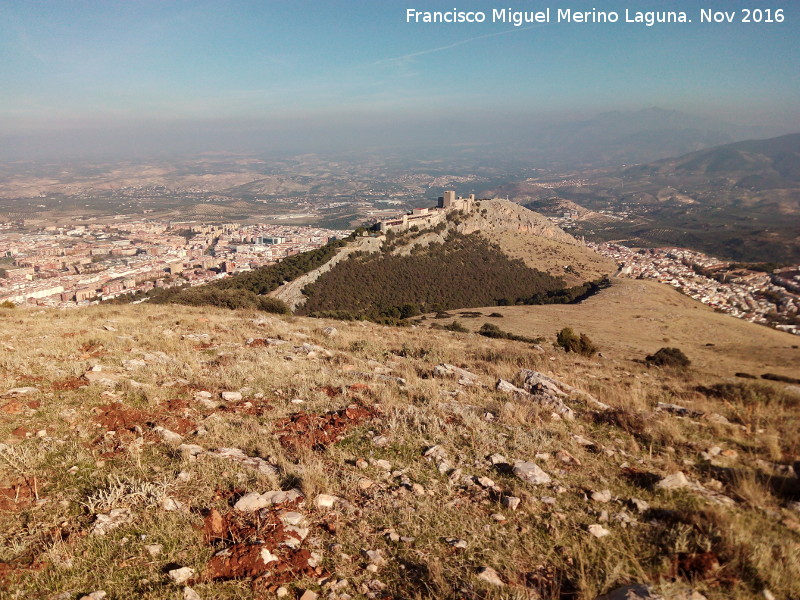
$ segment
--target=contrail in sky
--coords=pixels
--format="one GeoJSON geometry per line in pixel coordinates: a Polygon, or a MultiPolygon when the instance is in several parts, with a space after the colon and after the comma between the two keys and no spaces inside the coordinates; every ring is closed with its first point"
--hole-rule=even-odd
{"type": "Polygon", "coordinates": [[[529,30],[542,27],[547,24],[542,24],[532,25],[483,35],[463,40],[447,45],[420,51],[377,61],[372,64],[376,65],[394,62],[399,62],[424,55],[444,51],[450,49],[479,40],[508,34],[520,31],[529,30]]]}

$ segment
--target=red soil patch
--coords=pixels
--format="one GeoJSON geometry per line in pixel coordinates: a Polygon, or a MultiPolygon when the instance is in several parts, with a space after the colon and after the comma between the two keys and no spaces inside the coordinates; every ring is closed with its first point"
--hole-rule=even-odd
{"type": "Polygon", "coordinates": [[[70,338],[87,333],[89,331],[87,330],[79,330],[81,331],[63,333],[62,337],[65,338],[70,338]]]}
{"type": "Polygon", "coordinates": [[[110,403],[112,404],[101,405],[95,409],[96,414],[94,421],[103,427],[107,431],[134,430],[137,425],[140,427],[152,419],[146,412],[126,407],[118,403],[110,403]]]}
{"type": "Polygon", "coordinates": [[[96,358],[107,354],[102,344],[90,343],[85,343],[78,347],[78,350],[83,354],[79,355],[84,359],[89,358],[96,358]]]}
{"type": "Polygon", "coordinates": [[[37,489],[39,486],[32,481],[21,478],[8,487],[0,488],[0,511],[10,511],[22,509],[30,505],[35,501],[37,489]]]}
{"type": "Polygon", "coordinates": [[[244,414],[256,416],[274,409],[274,407],[268,400],[262,399],[261,400],[255,399],[244,402],[233,403],[221,406],[217,409],[219,412],[235,414],[244,414]]]}
{"type": "Polygon", "coordinates": [[[267,338],[256,338],[246,344],[249,347],[268,347],[272,345],[267,338]]]}
{"type": "Polygon", "coordinates": [[[51,383],[51,386],[54,391],[69,391],[78,389],[87,385],[87,381],[80,377],[73,377],[51,383]]]}
{"type": "Polygon", "coordinates": [[[23,406],[21,402],[17,401],[11,401],[0,407],[0,412],[11,415],[19,414],[23,410],[23,406]]]}
{"type": "Polygon", "coordinates": [[[341,440],[346,432],[374,416],[372,411],[362,406],[352,405],[344,409],[329,412],[323,415],[317,415],[301,412],[275,422],[275,432],[279,438],[280,443],[286,448],[292,450],[303,448],[310,448],[316,450],[324,449],[328,445],[341,440]]]}
{"type": "Polygon", "coordinates": [[[210,510],[204,521],[205,542],[220,549],[209,561],[204,576],[207,580],[224,580],[252,578],[254,587],[272,586],[290,582],[305,576],[318,576],[322,571],[310,565],[311,553],[300,546],[302,542],[300,535],[281,521],[280,513],[284,511],[294,511],[301,500],[270,507],[251,514],[232,512],[223,515],[215,509],[210,510]]]}
{"type": "Polygon", "coordinates": [[[11,435],[17,437],[21,438],[25,438],[28,432],[29,431],[25,428],[20,426],[15,429],[11,431],[11,435]]]}
{"type": "Polygon", "coordinates": [[[144,428],[145,425],[156,424],[161,425],[170,430],[183,435],[197,428],[196,422],[188,418],[171,414],[172,410],[176,412],[186,409],[187,403],[182,400],[176,400],[174,405],[171,400],[167,405],[167,411],[149,412],[127,407],[119,403],[113,403],[100,406],[94,409],[96,415],[93,420],[107,431],[134,431],[137,426],[144,428]]]}

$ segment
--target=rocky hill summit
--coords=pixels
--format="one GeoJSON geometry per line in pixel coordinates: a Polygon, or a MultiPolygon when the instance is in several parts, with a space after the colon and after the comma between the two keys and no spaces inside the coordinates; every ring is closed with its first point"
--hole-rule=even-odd
{"type": "Polygon", "coordinates": [[[456,229],[463,233],[482,232],[490,236],[494,233],[511,231],[522,234],[527,234],[563,243],[574,245],[581,245],[578,241],[553,223],[546,217],[511,201],[500,199],[490,199],[480,201],[480,206],[473,210],[456,229]]]}
{"type": "Polygon", "coordinates": [[[0,308],[0,595],[4,598],[90,599],[393,598],[660,599],[674,600],[788,598],[800,596],[800,488],[798,484],[797,391],[782,383],[714,381],[691,370],[674,371],[634,361],[564,353],[548,339],[537,344],[420,327],[393,328],[367,323],[266,315],[257,311],[143,304],[93,307],[66,312],[0,308]]]}
{"type": "MultiPolygon", "coordinates": [[[[561,280],[561,287],[580,285],[614,272],[616,265],[593,251],[555,225],[547,218],[515,203],[500,199],[479,201],[470,212],[452,212],[435,226],[423,226],[399,233],[392,231],[377,237],[359,237],[337,251],[328,262],[296,279],[287,282],[268,294],[283,302],[293,311],[303,308],[308,298],[306,294],[322,276],[337,277],[339,272],[352,265],[342,263],[348,258],[356,258],[360,255],[406,257],[406,263],[413,263],[437,246],[444,248],[445,254],[458,236],[476,235],[494,247],[509,260],[518,259],[529,269],[534,269],[561,280]]],[[[441,293],[426,288],[414,297],[405,299],[424,306],[431,296],[442,297],[441,293]]],[[[368,275],[365,271],[344,276],[356,286],[363,284],[368,275]]],[[[396,261],[383,261],[391,264],[381,264],[380,268],[383,272],[399,268],[396,261]]],[[[465,300],[459,307],[476,306],[465,300]]],[[[435,275],[436,265],[430,265],[429,272],[435,275]]],[[[554,283],[548,283],[551,290],[559,286],[554,283]]],[[[458,281],[452,278],[450,285],[457,285],[458,281]]],[[[535,291],[532,287],[528,295],[534,295],[535,291]]],[[[405,282],[403,287],[409,287],[410,282],[405,282]]]]}

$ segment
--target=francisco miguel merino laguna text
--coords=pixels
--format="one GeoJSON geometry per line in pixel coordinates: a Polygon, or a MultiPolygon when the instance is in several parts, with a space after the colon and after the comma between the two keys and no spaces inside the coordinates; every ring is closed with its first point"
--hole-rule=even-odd
{"type": "MultiPolygon", "coordinates": [[[[510,8],[494,9],[489,13],[482,11],[462,11],[455,8],[449,11],[422,11],[411,8],[406,10],[406,23],[444,23],[448,24],[469,23],[482,23],[487,22],[512,24],[518,27],[526,24],[547,23],[615,23],[620,22],[642,24],[650,27],[657,23],[691,23],[686,11],[641,11],[625,9],[623,19],[618,11],[602,11],[594,9],[586,11],[561,8],[553,10],[549,8],[533,11],[517,11],[510,8]]],[[[722,22],[722,19],[712,18],[712,10],[701,9],[700,22],[722,22]]],[[[731,22],[733,18],[724,20],[731,22]]]]}

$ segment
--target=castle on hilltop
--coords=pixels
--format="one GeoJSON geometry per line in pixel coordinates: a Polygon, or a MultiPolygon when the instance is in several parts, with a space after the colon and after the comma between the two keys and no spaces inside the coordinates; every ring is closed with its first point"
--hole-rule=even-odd
{"type": "Polygon", "coordinates": [[[449,212],[460,211],[468,213],[472,211],[476,199],[474,193],[465,198],[460,196],[456,197],[456,192],[452,190],[443,191],[443,196],[438,198],[437,206],[433,208],[417,208],[399,217],[380,221],[380,232],[386,232],[390,230],[405,231],[414,226],[421,228],[430,228],[444,221],[449,212]]]}

